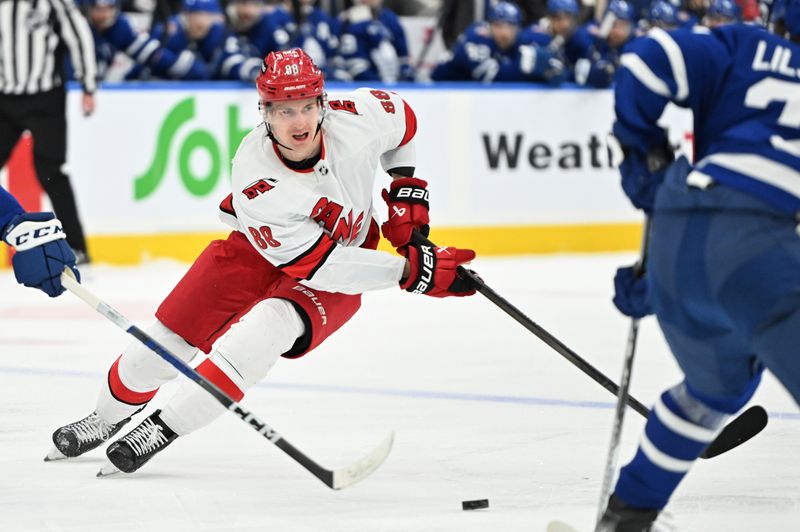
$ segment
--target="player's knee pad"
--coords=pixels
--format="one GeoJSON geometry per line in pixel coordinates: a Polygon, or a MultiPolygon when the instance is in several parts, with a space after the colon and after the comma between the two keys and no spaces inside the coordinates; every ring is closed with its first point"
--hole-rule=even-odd
{"type": "Polygon", "coordinates": [[[299,314],[290,302],[282,299],[268,299],[258,303],[229,330],[220,340],[210,358],[218,368],[224,372],[240,390],[244,391],[265,377],[268,371],[282,353],[287,352],[304,332],[305,327],[299,314]]]}
{"type": "MultiPolygon", "coordinates": [[[[123,384],[137,391],[145,391],[154,389],[177,376],[177,370],[138,340],[128,345],[119,360],[118,369],[120,379],[123,384]]],[[[182,361],[188,362],[196,355],[197,349],[189,344],[159,321],[156,321],[144,331],[182,361]]]]}

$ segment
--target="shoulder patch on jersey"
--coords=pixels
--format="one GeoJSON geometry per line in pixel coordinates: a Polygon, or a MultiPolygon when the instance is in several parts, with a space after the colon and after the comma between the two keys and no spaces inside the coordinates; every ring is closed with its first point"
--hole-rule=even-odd
{"type": "Polygon", "coordinates": [[[342,99],[338,100],[333,100],[328,103],[330,109],[336,111],[345,111],[357,115],[361,114],[357,110],[355,102],[352,100],[345,100],[342,99]]]}
{"type": "Polygon", "coordinates": [[[267,182],[269,180],[276,184],[277,180],[273,179],[261,179],[249,185],[242,191],[245,196],[250,200],[254,199],[260,195],[267,192],[275,187],[267,182]]]}

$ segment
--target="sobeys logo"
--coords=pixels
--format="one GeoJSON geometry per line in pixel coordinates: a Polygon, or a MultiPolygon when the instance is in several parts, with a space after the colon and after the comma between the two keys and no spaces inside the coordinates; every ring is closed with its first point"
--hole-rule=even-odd
{"type": "MultiPolygon", "coordinates": [[[[187,191],[192,195],[200,197],[207,195],[214,189],[223,173],[223,149],[226,149],[225,160],[230,161],[240,142],[248,132],[249,128],[240,129],[239,124],[239,107],[230,104],[227,108],[227,146],[222,147],[209,130],[198,128],[188,133],[178,148],[177,161],[180,179],[187,191]],[[196,174],[192,168],[190,162],[195,150],[204,150],[210,162],[208,169],[204,174],[196,174]]],[[[170,155],[172,151],[172,144],[178,131],[195,116],[195,97],[190,97],[181,101],[170,110],[159,129],[154,156],[147,170],[134,178],[134,200],[142,200],[153,194],[162,182],[170,162],[170,155]]],[[[225,175],[229,175],[230,169],[227,162],[224,166],[225,175]]]]}

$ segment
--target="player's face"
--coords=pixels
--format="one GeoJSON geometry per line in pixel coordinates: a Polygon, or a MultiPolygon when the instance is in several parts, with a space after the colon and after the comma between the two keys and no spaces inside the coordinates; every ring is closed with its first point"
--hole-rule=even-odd
{"type": "Polygon", "coordinates": [[[88,14],[90,23],[97,29],[102,30],[111,26],[114,22],[116,15],[116,7],[109,5],[96,5],[89,8],[88,14]]]}
{"type": "Polygon", "coordinates": [[[550,17],[550,25],[553,35],[559,35],[565,37],[565,38],[571,36],[575,23],[575,18],[568,13],[562,12],[551,14],[550,17]]]}
{"type": "Polygon", "coordinates": [[[500,49],[505,50],[511,47],[515,41],[517,36],[518,28],[516,25],[505,22],[492,22],[489,27],[493,39],[500,49]]]}
{"type": "Polygon", "coordinates": [[[609,45],[613,48],[618,48],[624,44],[627,41],[631,34],[632,29],[630,21],[618,19],[614,21],[614,22],[607,39],[609,45]]]}
{"type": "Polygon", "coordinates": [[[315,135],[320,113],[320,108],[316,97],[295,101],[277,102],[271,105],[267,114],[267,118],[272,129],[273,134],[281,144],[292,150],[286,150],[279,146],[282,155],[288,159],[298,161],[310,158],[319,152],[321,145],[321,135],[315,135]]]}
{"type": "Polygon", "coordinates": [[[184,14],[186,26],[186,32],[190,39],[195,40],[199,40],[205,37],[216,20],[215,14],[204,12],[190,12],[184,14]]]}
{"type": "Polygon", "coordinates": [[[260,18],[264,10],[264,6],[260,0],[239,0],[233,3],[235,15],[237,22],[237,26],[244,28],[248,28],[255,24],[260,18]]]}

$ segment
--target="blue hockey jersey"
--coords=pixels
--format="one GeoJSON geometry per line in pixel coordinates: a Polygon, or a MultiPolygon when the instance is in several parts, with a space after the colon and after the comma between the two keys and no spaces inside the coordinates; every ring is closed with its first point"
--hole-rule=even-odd
{"type": "MultiPolygon", "coordinates": [[[[114,23],[106,29],[100,30],[92,26],[99,72],[101,79],[107,70],[117,52],[123,52],[134,60],[139,67],[145,67],[149,69],[150,73],[157,77],[190,80],[208,79],[209,75],[205,65],[195,60],[194,56],[188,51],[176,53],[161,46],[158,41],[145,32],[139,32],[133,28],[127,16],[121,15],[116,18],[114,23]]],[[[131,72],[138,73],[142,68],[136,68],[131,72]]],[[[135,76],[129,73],[128,78],[135,76]]]]}
{"type": "Polygon", "coordinates": [[[499,48],[491,35],[488,23],[478,22],[469,27],[459,38],[453,50],[452,58],[438,65],[431,74],[431,78],[436,81],[481,81],[485,82],[502,81],[560,81],[563,74],[563,63],[558,60],[558,66],[551,62],[554,54],[536,43],[536,36],[531,32],[520,32],[515,43],[505,50],[499,48]]]}
{"type": "Polygon", "coordinates": [[[180,16],[173,16],[166,25],[157,25],[153,27],[152,35],[156,39],[160,39],[163,33],[167,32],[163,40],[165,48],[177,54],[188,50],[195,55],[195,60],[204,63],[212,79],[237,80],[252,81],[260,71],[262,58],[249,56],[242,48],[237,37],[228,31],[222,23],[215,23],[211,28],[206,36],[196,41],[189,38],[182,23],[180,16]]]}
{"type": "Polygon", "coordinates": [[[24,210],[14,196],[12,195],[0,186],[0,236],[1,236],[9,222],[18,215],[23,213],[24,210]]]}
{"type": "Polygon", "coordinates": [[[287,26],[293,22],[291,16],[284,8],[277,8],[270,13],[266,13],[248,30],[239,34],[241,46],[246,55],[263,58],[273,51],[287,50],[290,46],[290,32],[287,26]]]}
{"type": "Polygon", "coordinates": [[[773,35],[758,27],[736,24],[701,32],[651,30],[647,36],[630,44],[622,58],[615,91],[616,121],[614,131],[621,144],[645,152],[663,140],[664,132],[655,124],[669,100],[694,112],[695,174],[755,196],[792,215],[800,213],[800,45],[773,35]]]}
{"type": "Polygon", "coordinates": [[[379,20],[371,19],[354,22],[346,22],[342,25],[339,53],[336,59],[337,71],[335,75],[341,79],[347,79],[346,75],[357,81],[379,81],[392,82],[398,79],[400,71],[400,59],[392,44],[392,34],[379,20]]]}
{"type": "Polygon", "coordinates": [[[339,45],[340,25],[339,21],[320,8],[315,7],[308,10],[300,20],[299,25],[293,21],[291,25],[293,37],[292,42],[292,47],[302,48],[312,59],[317,67],[321,69],[327,76],[331,62],[337,52],[339,45]]]}

